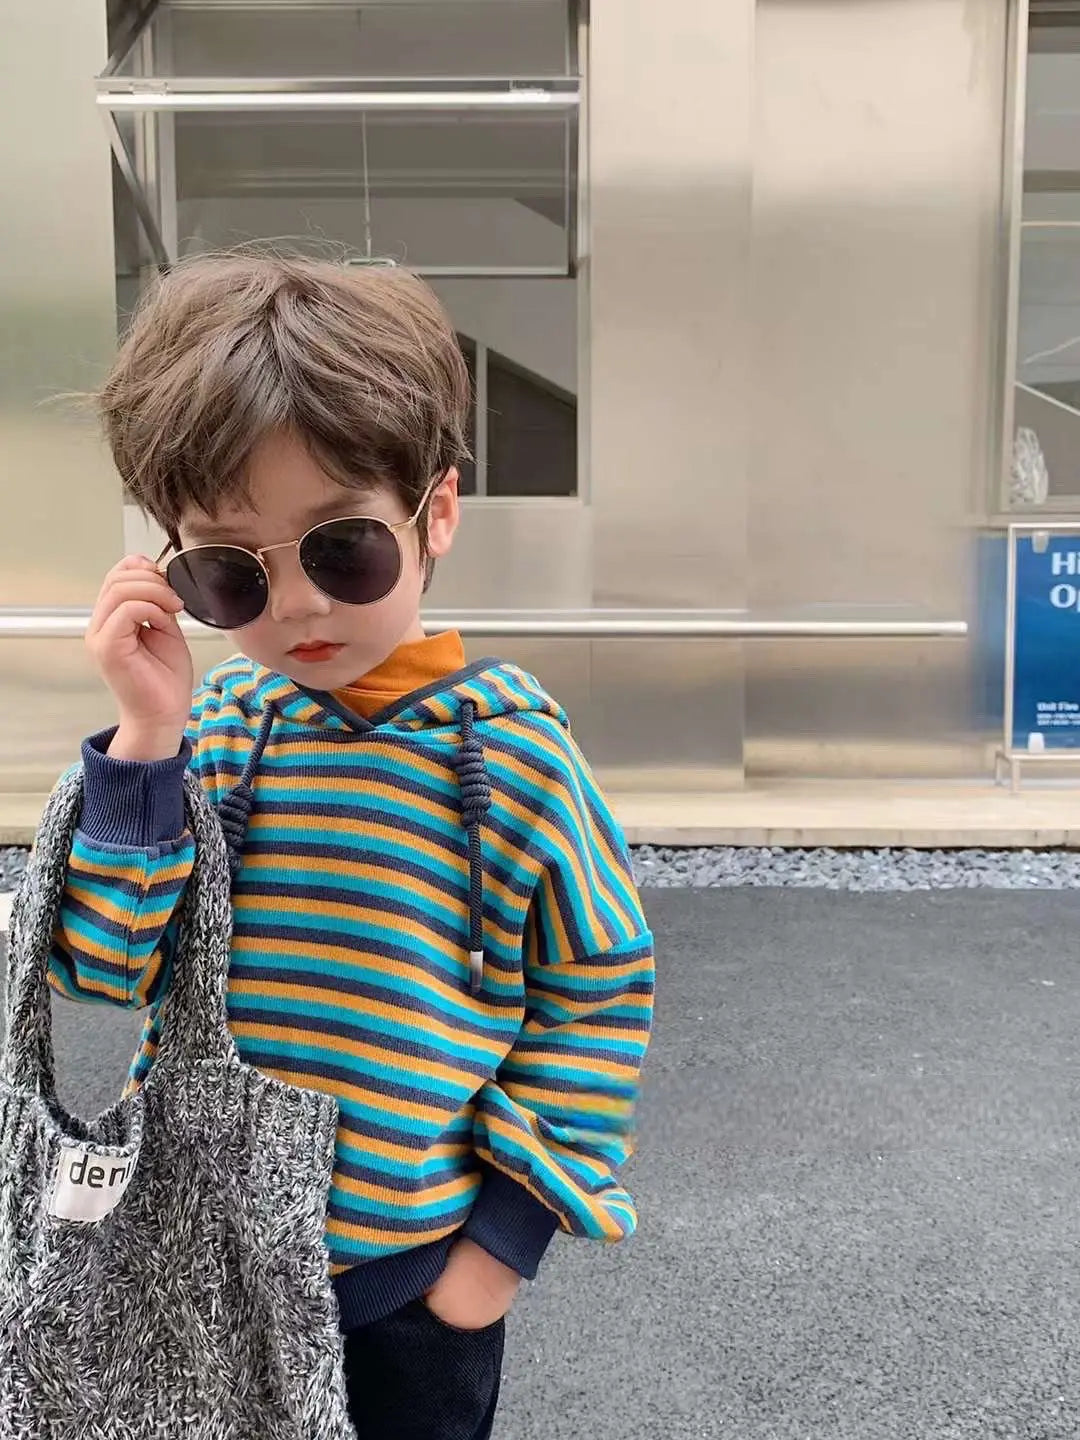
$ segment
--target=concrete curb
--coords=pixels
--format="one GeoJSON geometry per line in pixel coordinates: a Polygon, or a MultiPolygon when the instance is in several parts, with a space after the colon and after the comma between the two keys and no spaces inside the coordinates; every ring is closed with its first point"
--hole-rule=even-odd
{"type": "MultiPolygon", "coordinates": [[[[630,845],[715,847],[979,849],[1080,849],[1080,785],[1055,782],[1028,785],[1017,796],[988,782],[761,780],[728,791],[626,792],[609,786],[608,798],[630,845]]],[[[31,844],[47,796],[30,794],[0,798],[0,846],[31,844]]]]}

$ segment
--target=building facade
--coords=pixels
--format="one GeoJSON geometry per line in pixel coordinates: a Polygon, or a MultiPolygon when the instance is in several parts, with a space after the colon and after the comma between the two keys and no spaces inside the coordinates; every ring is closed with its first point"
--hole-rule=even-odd
{"type": "MultiPolygon", "coordinates": [[[[474,652],[499,651],[535,670],[562,699],[608,784],[622,792],[724,792],[764,778],[970,779],[989,776],[1001,723],[997,640],[978,578],[1011,517],[1075,517],[1080,497],[1080,4],[1069,0],[545,0],[159,0],[8,0],[0,173],[0,454],[5,520],[0,537],[0,817],[12,827],[110,710],[77,635],[104,572],[123,549],[156,542],[128,510],[85,406],[51,397],[94,389],[140,288],[178,256],[265,239],[362,263],[396,261],[424,272],[450,308],[475,379],[474,452],[462,541],[432,591],[433,623],[465,622],[474,652]]],[[[220,640],[194,636],[198,664],[220,658],[220,640]]]]}

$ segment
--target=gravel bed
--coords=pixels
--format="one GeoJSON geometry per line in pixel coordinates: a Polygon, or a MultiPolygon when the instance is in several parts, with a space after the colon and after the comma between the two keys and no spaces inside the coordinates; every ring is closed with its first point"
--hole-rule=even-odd
{"type": "Polygon", "coordinates": [[[1045,850],[1000,850],[828,849],[791,849],[760,847],[658,848],[643,846],[633,852],[634,867],[639,886],[670,888],[793,887],[866,892],[972,888],[1065,890],[1080,887],[1080,852],[1045,850]]]}
{"type": "Polygon", "coordinates": [[[25,867],[27,853],[25,849],[0,847],[0,893],[13,888],[25,867]]]}
{"type": "MultiPolygon", "coordinates": [[[[662,848],[643,846],[632,850],[636,878],[642,887],[681,888],[779,887],[818,888],[864,892],[972,888],[1065,890],[1080,887],[1080,851],[984,850],[929,851],[906,849],[791,849],[760,847],[662,848]]],[[[0,892],[12,889],[25,864],[26,850],[0,847],[0,892]]]]}

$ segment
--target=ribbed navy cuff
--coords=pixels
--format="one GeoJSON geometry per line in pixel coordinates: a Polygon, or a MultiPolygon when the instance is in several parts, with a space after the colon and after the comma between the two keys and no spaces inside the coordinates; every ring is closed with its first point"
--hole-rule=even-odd
{"type": "Polygon", "coordinates": [[[493,1168],[485,1167],[483,1182],[476,1201],[461,1233],[526,1279],[532,1280],[558,1226],[557,1217],[517,1182],[493,1168]]]}
{"type": "Polygon", "coordinates": [[[345,1334],[384,1318],[424,1295],[432,1289],[445,1268],[456,1234],[426,1245],[359,1264],[337,1276],[333,1282],[339,1306],[341,1331],[345,1334]]]}
{"type": "Polygon", "coordinates": [[[179,839],[185,828],[183,777],[192,757],[189,743],[185,738],[176,757],[152,762],[123,760],[108,756],[106,752],[116,732],[114,726],[83,741],[84,799],[79,829],[90,841],[134,848],[147,848],[179,839]]]}

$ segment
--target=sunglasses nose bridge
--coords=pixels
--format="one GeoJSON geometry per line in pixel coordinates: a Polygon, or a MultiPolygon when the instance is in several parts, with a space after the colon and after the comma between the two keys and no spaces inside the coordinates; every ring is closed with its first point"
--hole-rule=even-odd
{"type": "Polygon", "coordinates": [[[279,542],[272,545],[260,547],[252,552],[261,560],[264,555],[278,550],[294,548],[298,550],[302,542],[302,538],[293,540],[286,542],[279,542]]]}
{"type": "Polygon", "coordinates": [[[299,619],[329,612],[330,599],[313,581],[301,558],[303,538],[264,547],[257,553],[267,575],[269,592],[268,607],[271,617],[278,621],[299,619]],[[290,551],[293,557],[288,561],[268,562],[263,556],[275,552],[290,551]]]}
{"type": "Polygon", "coordinates": [[[278,561],[270,561],[266,557],[282,551],[294,552],[296,559],[295,570],[302,572],[303,567],[300,561],[300,550],[302,538],[261,547],[253,551],[269,582],[274,577],[279,582],[288,576],[290,567],[278,561]]]}

